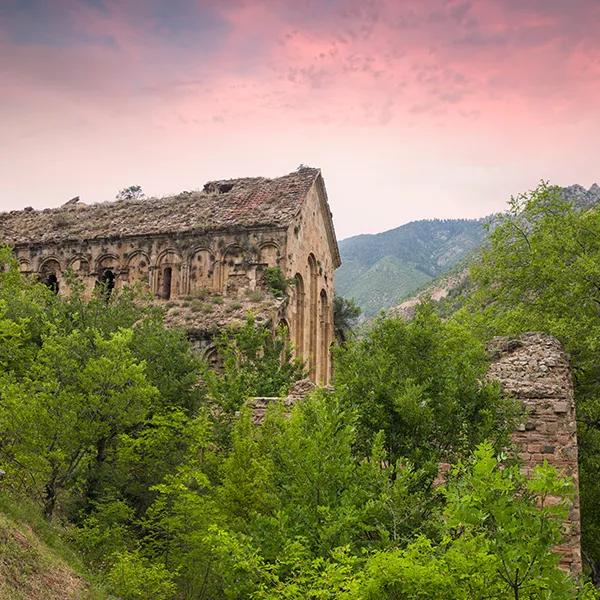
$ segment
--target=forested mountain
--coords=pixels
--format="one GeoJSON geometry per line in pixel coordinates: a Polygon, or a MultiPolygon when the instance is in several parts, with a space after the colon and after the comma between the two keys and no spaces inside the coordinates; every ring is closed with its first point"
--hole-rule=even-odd
{"type": "MultiPolygon", "coordinates": [[[[354,299],[367,317],[397,304],[412,293],[449,272],[482,244],[486,236],[485,224],[492,221],[493,216],[479,219],[469,219],[423,220],[411,222],[391,230],[376,234],[358,235],[339,241],[342,265],[336,273],[336,291],[342,296],[354,299]]],[[[588,189],[576,184],[562,189],[563,194],[578,210],[600,203],[600,186],[594,184],[588,189]]]]}
{"type": "Polygon", "coordinates": [[[485,237],[485,220],[450,219],[446,220],[425,220],[412,222],[379,234],[361,235],[342,240],[339,245],[343,264],[336,273],[336,289],[340,295],[355,299],[367,317],[394,304],[399,300],[450,269],[474,249],[480,246],[485,237]]]}

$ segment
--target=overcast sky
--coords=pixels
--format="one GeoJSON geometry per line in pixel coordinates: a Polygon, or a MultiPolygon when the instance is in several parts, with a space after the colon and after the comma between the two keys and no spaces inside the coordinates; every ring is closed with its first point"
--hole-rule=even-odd
{"type": "Polygon", "coordinates": [[[118,189],[137,183],[151,196],[201,188],[206,180],[253,175],[276,176],[293,170],[301,163],[322,168],[339,237],[388,229],[414,219],[434,217],[478,217],[503,208],[509,195],[535,186],[541,178],[562,185],[600,181],[600,0],[168,0],[0,0],[0,209],[56,206],[78,194],[86,203],[113,199],[118,189]]]}

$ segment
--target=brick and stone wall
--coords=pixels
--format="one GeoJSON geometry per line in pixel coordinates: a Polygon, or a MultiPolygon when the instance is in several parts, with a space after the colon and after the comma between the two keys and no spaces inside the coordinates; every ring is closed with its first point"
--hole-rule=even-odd
{"type": "Polygon", "coordinates": [[[556,549],[561,555],[561,566],[575,574],[581,572],[580,527],[580,518],[578,488],[578,457],[574,394],[569,360],[558,341],[550,335],[535,333],[527,333],[516,338],[496,337],[488,345],[491,362],[489,377],[499,381],[503,390],[522,402],[526,410],[526,416],[513,435],[513,440],[519,449],[525,472],[529,472],[534,466],[547,461],[562,473],[571,477],[575,483],[576,495],[565,528],[565,542],[556,549]]]}
{"type": "MultiPolygon", "coordinates": [[[[292,386],[287,396],[283,400],[284,406],[290,410],[293,405],[302,400],[309,394],[316,389],[316,385],[311,380],[307,378],[298,381],[292,386]]],[[[263,423],[269,405],[274,402],[278,402],[282,399],[278,397],[256,397],[249,399],[248,404],[252,412],[252,417],[254,424],[259,425],[263,423]]]]}

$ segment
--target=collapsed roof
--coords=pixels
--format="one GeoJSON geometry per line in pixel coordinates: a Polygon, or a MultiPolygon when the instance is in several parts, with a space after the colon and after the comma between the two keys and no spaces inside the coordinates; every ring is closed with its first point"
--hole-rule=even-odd
{"type": "Polygon", "coordinates": [[[12,245],[140,236],[156,234],[192,232],[197,233],[245,228],[268,227],[287,227],[298,213],[309,190],[321,173],[317,168],[301,167],[295,172],[273,179],[259,177],[212,181],[206,184],[202,191],[183,192],[174,196],[136,200],[124,200],[87,205],[75,198],[59,208],[36,211],[30,208],[0,214],[0,241],[12,245]]]}

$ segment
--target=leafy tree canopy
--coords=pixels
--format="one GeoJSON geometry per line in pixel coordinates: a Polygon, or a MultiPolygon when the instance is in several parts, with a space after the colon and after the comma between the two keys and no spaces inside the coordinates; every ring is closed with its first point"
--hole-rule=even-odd
{"type": "Polygon", "coordinates": [[[553,334],[562,342],[572,361],[577,407],[583,542],[584,554],[594,573],[595,580],[600,583],[600,453],[600,373],[598,358],[600,334],[600,209],[578,210],[563,198],[559,188],[542,183],[535,190],[512,199],[508,213],[499,217],[490,237],[490,243],[472,270],[475,291],[467,305],[456,317],[484,339],[497,335],[517,334],[526,331],[543,331],[553,334]]]}

